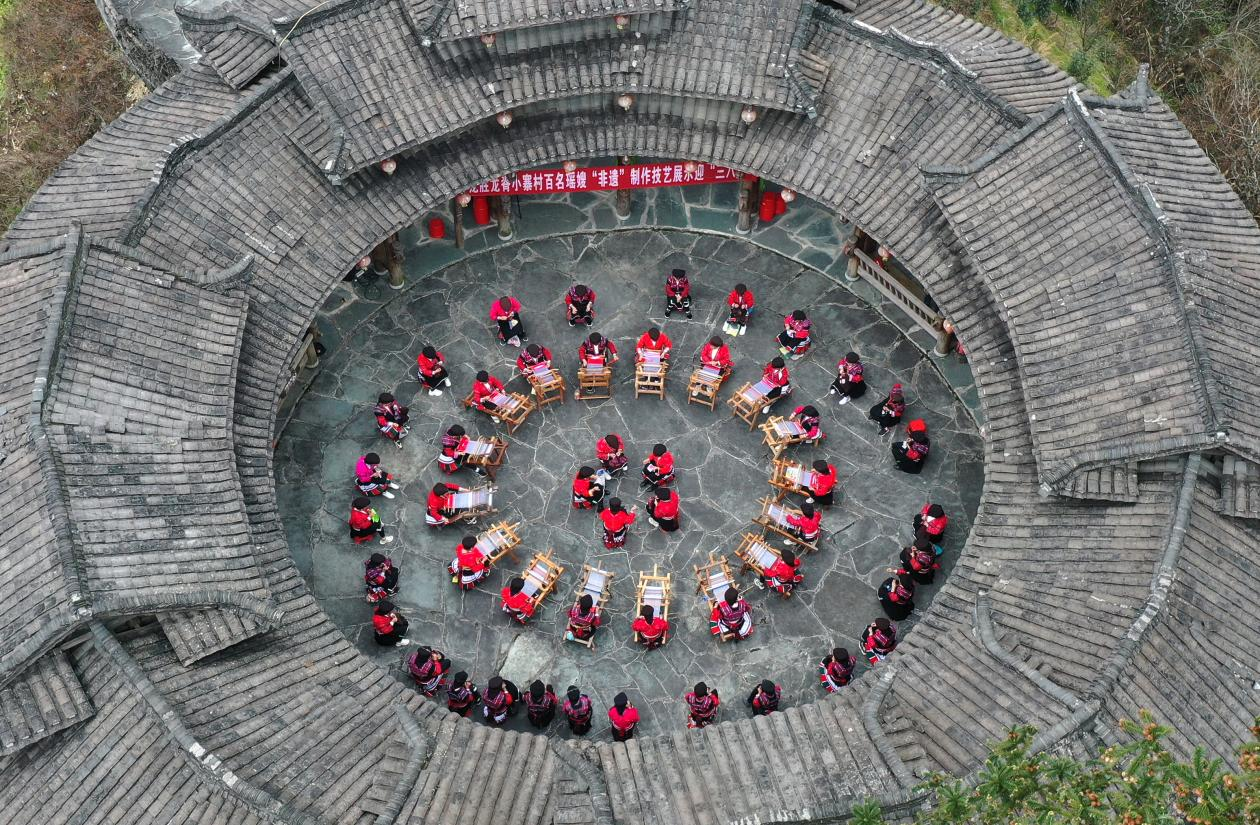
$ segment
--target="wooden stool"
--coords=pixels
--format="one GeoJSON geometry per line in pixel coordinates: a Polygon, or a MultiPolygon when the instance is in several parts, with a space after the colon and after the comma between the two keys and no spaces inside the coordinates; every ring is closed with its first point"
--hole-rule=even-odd
{"type": "Polygon", "coordinates": [[[712,370],[706,367],[701,367],[694,371],[691,376],[688,387],[688,402],[707,406],[711,411],[715,410],[718,394],[729,374],[712,370]]]}
{"type": "Polygon", "coordinates": [[[766,401],[765,396],[759,393],[754,385],[746,382],[727,402],[731,406],[734,415],[745,421],[749,426],[750,431],[756,426],[762,408],[766,401]]]}
{"type": "Polygon", "coordinates": [[[764,435],[764,442],[768,447],[773,458],[778,458],[787,447],[804,441],[807,431],[796,422],[779,416],[771,416],[760,427],[764,435]]]}
{"type": "Polygon", "coordinates": [[[531,373],[527,377],[533,388],[533,393],[536,404],[539,409],[556,402],[564,403],[567,387],[563,377],[557,370],[549,369],[544,372],[531,373]]]}
{"type": "Polygon", "coordinates": [[[665,382],[668,371],[668,361],[660,359],[656,353],[650,351],[644,353],[644,359],[636,364],[634,388],[636,398],[644,394],[655,395],[663,400],[665,392],[665,382]]]}
{"type": "Polygon", "coordinates": [[[579,389],[574,397],[583,400],[595,400],[612,398],[611,368],[607,366],[599,367],[583,364],[578,369],[579,389]]]}
{"type": "MultiPolygon", "coordinates": [[[[596,568],[583,564],[583,577],[575,595],[574,602],[575,607],[583,595],[590,595],[594,602],[594,609],[596,613],[602,615],[606,604],[611,596],[611,581],[614,576],[611,572],[596,568]]],[[[564,637],[566,641],[572,641],[587,646],[591,651],[595,649],[594,638],[586,639],[578,638],[566,630],[564,637]]]]}
{"type": "Polygon", "coordinates": [[[480,437],[470,439],[464,450],[466,464],[483,469],[490,480],[495,480],[497,471],[504,461],[508,443],[503,439],[496,437],[485,438],[480,437]]]}

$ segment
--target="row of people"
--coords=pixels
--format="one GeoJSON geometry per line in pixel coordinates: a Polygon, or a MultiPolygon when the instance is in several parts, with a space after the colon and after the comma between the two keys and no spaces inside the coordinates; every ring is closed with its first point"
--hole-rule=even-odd
{"type": "Polygon", "coordinates": [[[949,519],[941,505],[928,502],[912,520],[914,538],[911,544],[900,551],[898,567],[889,569],[891,575],[880,584],[877,594],[885,612],[891,619],[902,620],[913,612],[916,586],[920,584],[931,584],[940,565],[939,558],[943,552],[941,545],[949,519]]]}

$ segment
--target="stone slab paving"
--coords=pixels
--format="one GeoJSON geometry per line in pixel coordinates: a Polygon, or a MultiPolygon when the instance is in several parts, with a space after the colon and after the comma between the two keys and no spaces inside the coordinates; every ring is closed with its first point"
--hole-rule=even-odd
{"type": "MultiPolygon", "coordinates": [[[[397,601],[411,622],[413,640],[438,646],[481,684],[497,671],[523,685],[540,677],[560,690],[575,682],[604,707],[625,688],[644,711],[643,732],[667,731],[684,722],[681,695],[699,679],[720,687],[737,714],[752,683],[768,676],[783,684],[787,703],[809,702],[820,695],[812,665],[835,643],[855,648],[861,628],[881,611],[873,590],[910,536],[909,518],[929,498],[945,505],[953,520],[944,564],[947,572],[965,538],[982,489],[981,441],[971,415],[921,348],[835,278],[741,239],[679,231],[629,230],[575,234],[500,245],[433,272],[409,275],[407,290],[364,299],[348,284],[335,291],[320,320],[330,350],[283,432],[276,455],[278,493],[295,558],[325,610],[358,646],[400,675],[398,652],[375,647],[361,582],[362,560],[371,549],[352,546],[345,528],[356,456],[375,448],[404,486],[395,500],[377,502],[385,520],[401,538],[387,549],[404,571],[397,601]],[[674,339],[675,364],[665,400],[632,397],[632,364],[622,360],[612,401],[566,403],[534,414],[514,437],[499,478],[501,515],[525,523],[522,564],[534,550],[551,547],[567,571],[557,592],[529,628],[516,627],[497,608],[498,591],[514,573],[512,563],[495,570],[482,590],[461,594],[443,572],[463,529],[425,527],[423,496],[441,474],[434,462],[439,432],[458,421],[475,434],[497,431],[486,416],[465,411],[459,403],[477,369],[486,368],[507,381],[517,350],[497,345],[487,317],[489,301],[507,291],[522,299],[532,341],[549,345],[570,384],[576,384],[576,348],[584,333],[565,324],[561,296],[573,281],[588,283],[599,293],[596,329],[615,339],[625,355],[646,326],[658,324],[674,339]],[[737,370],[722,399],[772,357],[783,314],[804,307],[815,321],[816,343],[807,357],[790,365],[797,391],[780,409],[810,400],[822,408],[828,438],[820,448],[794,448],[797,459],[825,456],[839,467],[843,497],[825,516],[823,549],[805,560],[806,584],[790,602],[746,586],[758,627],[748,642],[722,645],[711,637],[692,568],[711,552],[729,554],[768,492],[769,458],[758,438],[722,404],[715,413],[686,402],[686,377],[701,345],[724,321],[724,295],[737,280],[754,290],[761,308],[747,335],[732,342],[737,370]],[[570,507],[570,479],[581,464],[594,462],[594,441],[610,430],[626,438],[633,468],[657,440],[667,442],[678,459],[684,529],[670,536],[636,523],[626,548],[608,552],[602,544],[596,515],[570,507]],[[934,437],[931,463],[918,478],[897,472],[865,409],[896,380],[906,385],[912,415],[927,419],[934,437]],[[655,565],[674,575],[674,639],[663,649],[647,653],[629,641],[637,573],[655,565]],[[560,639],[583,562],[615,571],[614,593],[595,652],[560,639]],[[377,437],[369,409],[377,393],[388,387],[413,407],[413,433],[399,452],[377,437]],[[851,348],[862,354],[871,388],[863,402],[840,407],[826,393],[838,357],[851,348]],[[431,399],[408,374],[425,342],[442,348],[452,369],[455,391],[431,399]],[[675,265],[689,269],[695,296],[695,319],[664,318],[663,276],[675,265]]],[[[636,476],[614,483],[613,493],[643,506],[636,476]]],[[[919,593],[921,609],[944,577],[919,593]]],[[[522,378],[513,378],[509,389],[529,390],[522,378]]]]}

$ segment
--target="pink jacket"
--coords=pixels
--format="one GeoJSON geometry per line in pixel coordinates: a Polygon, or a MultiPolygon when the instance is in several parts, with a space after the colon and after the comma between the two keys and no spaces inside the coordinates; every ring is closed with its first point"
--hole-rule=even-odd
{"type": "Polygon", "coordinates": [[[375,468],[366,462],[365,457],[360,457],[355,468],[356,479],[361,483],[366,483],[370,482],[375,474],[375,468]]]}
{"type": "Polygon", "coordinates": [[[497,321],[503,314],[519,313],[522,306],[518,300],[514,298],[509,298],[510,306],[506,308],[501,306],[501,301],[497,299],[492,303],[490,310],[490,319],[497,321]]]}

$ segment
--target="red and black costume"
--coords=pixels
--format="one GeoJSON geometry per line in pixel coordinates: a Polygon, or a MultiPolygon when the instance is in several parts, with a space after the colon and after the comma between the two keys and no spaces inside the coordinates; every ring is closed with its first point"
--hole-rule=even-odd
{"type": "Polygon", "coordinates": [[[464,451],[470,441],[461,425],[453,425],[440,439],[440,453],[437,460],[444,473],[450,474],[461,468],[464,464],[466,456],[464,451]]]}
{"type": "Polygon", "coordinates": [[[643,360],[643,352],[658,352],[662,361],[667,360],[672,346],[672,341],[664,332],[660,332],[657,338],[652,339],[650,332],[646,332],[638,340],[636,346],[636,356],[638,360],[643,360]]]}
{"type": "Polygon", "coordinates": [[[508,682],[495,677],[491,681],[490,685],[482,696],[483,716],[489,725],[498,726],[504,723],[515,701],[515,696],[507,688],[508,682]]]}
{"type": "Polygon", "coordinates": [[[450,662],[441,652],[425,647],[421,647],[407,658],[408,669],[417,687],[425,697],[432,697],[444,686],[446,679],[446,675],[450,667],[450,662]]]}
{"type": "Polygon", "coordinates": [[[934,544],[939,544],[943,539],[948,523],[948,518],[942,506],[928,502],[913,519],[912,525],[916,535],[922,534],[934,544]]]}
{"type": "Polygon", "coordinates": [[[549,726],[554,719],[558,703],[558,699],[551,685],[543,686],[536,681],[522,696],[528,720],[534,728],[543,729],[549,726]]]}
{"type": "Polygon", "coordinates": [[[429,357],[422,351],[417,357],[417,376],[427,389],[434,390],[444,384],[449,384],[449,374],[445,367],[445,360],[441,351],[433,350],[433,357],[429,357]]]}
{"type": "Polygon", "coordinates": [[[765,716],[778,710],[781,699],[782,687],[767,680],[753,690],[747,701],[751,708],[754,715],[765,716]]]}
{"type": "Polygon", "coordinates": [[[686,694],[685,699],[689,711],[688,728],[702,728],[715,721],[720,705],[720,699],[715,689],[699,695],[694,691],[686,694]]]}
{"type": "Polygon", "coordinates": [[[474,706],[481,699],[479,691],[468,680],[466,672],[460,671],[454,675],[450,685],[447,689],[447,704],[448,710],[466,718],[470,715],[474,706]]]}
{"type": "Polygon", "coordinates": [[[812,322],[805,316],[804,312],[798,310],[786,316],[784,320],[784,330],[776,337],[782,355],[790,355],[794,360],[798,359],[806,353],[812,344],[811,333],[812,322]]]}
{"type": "Polygon", "coordinates": [[[614,476],[624,472],[629,461],[624,452],[624,443],[618,436],[610,435],[599,440],[596,445],[597,457],[606,471],[614,476]]]}
{"type": "Polygon", "coordinates": [[[505,305],[502,298],[494,300],[490,309],[490,317],[498,326],[498,338],[501,343],[506,343],[515,338],[523,341],[528,339],[520,314],[522,307],[521,303],[515,298],[504,296],[508,298],[505,305]]]}
{"type": "Polygon", "coordinates": [[[550,367],[552,360],[552,353],[546,346],[539,346],[537,355],[531,354],[527,349],[523,349],[519,355],[516,362],[518,369],[522,375],[529,376],[533,374],[534,368],[540,365],[550,367]]]}
{"type": "Polygon", "coordinates": [[[879,619],[867,626],[862,635],[863,649],[866,653],[871,664],[881,661],[893,652],[897,644],[897,626],[885,619],[879,619]]]}
{"type": "Polygon", "coordinates": [[[732,634],[736,640],[743,640],[749,637],[754,629],[750,608],[747,602],[741,597],[736,597],[733,602],[725,599],[718,602],[711,614],[710,621],[712,635],[721,635],[732,634]]]}
{"type": "Polygon", "coordinates": [[[733,360],[731,356],[729,347],[724,343],[717,346],[707,341],[701,350],[700,358],[702,366],[718,371],[724,376],[729,375],[733,368],[733,360]]]}
{"type": "Polygon", "coordinates": [[[649,496],[646,505],[646,511],[650,519],[664,532],[673,532],[679,529],[680,523],[680,509],[679,496],[666,488],[662,488],[649,496]]]}
{"type": "Polygon", "coordinates": [[[456,546],[455,555],[447,569],[452,577],[452,582],[464,590],[472,590],[489,572],[486,555],[475,545],[467,549],[462,542],[456,546]]]}
{"type": "Polygon", "coordinates": [[[809,405],[803,405],[797,407],[794,411],[791,418],[805,430],[804,438],[805,442],[816,442],[826,437],[821,429],[821,418],[816,408],[809,405]]]}
{"type": "Polygon", "coordinates": [[[636,515],[623,509],[615,511],[609,507],[600,512],[600,518],[604,528],[604,541],[606,548],[612,549],[624,546],[627,538],[629,525],[634,522],[636,515]]]}
{"type": "Polygon", "coordinates": [[[820,682],[829,693],[837,692],[839,688],[847,685],[851,682],[856,665],[856,658],[848,654],[845,650],[839,649],[823,659],[818,668],[820,682]]]}
{"type": "Polygon", "coordinates": [[[870,409],[868,417],[879,426],[881,435],[886,433],[900,422],[904,414],[906,406],[903,395],[901,384],[894,384],[888,396],[870,409]]]}
{"type": "Polygon", "coordinates": [[[562,706],[562,710],[568,722],[571,732],[577,735],[585,734],[590,730],[593,714],[593,706],[589,697],[571,687],[562,706]]]}
{"type": "Polygon", "coordinates": [[[665,314],[668,318],[674,310],[684,311],[689,319],[693,317],[692,311],[691,288],[689,280],[684,270],[675,268],[666,278],[665,285],[666,305],[665,314]]]}
{"type": "Polygon", "coordinates": [[[391,395],[383,393],[380,400],[374,405],[373,412],[379,431],[387,438],[397,444],[408,432],[409,408],[402,405],[391,395]]]}
{"type": "Polygon", "coordinates": [[[536,606],[530,596],[522,590],[512,594],[510,586],[501,589],[501,609],[520,624],[526,624],[533,614],[536,606]]]}
{"type": "Polygon", "coordinates": [[[369,603],[376,603],[397,592],[400,575],[400,571],[389,558],[381,554],[374,554],[365,561],[365,574],[366,598],[369,603]]]}
{"type": "Polygon", "coordinates": [[[595,291],[587,287],[576,285],[567,290],[564,300],[566,305],[566,313],[570,326],[574,326],[578,324],[589,325],[594,321],[594,305],[596,298],[595,291]]]}
{"type": "Polygon", "coordinates": [[[668,485],[676,478],[674,467],[674,456],[667,450],[660,455],[650,454],[643,464],[643,486],[658,487],[668,485]]]}
{"type": "Polygon", "coordinates": [[[751,290],[745,289],[742,293],[736,290],[732,290],[727,299],[729,310],[728,326],[738,328],[738,334],[743,334],[743,328],[747,325],[756,304],[754,295],[751,290]]]}
{"type": "Polygon", "coordinates": [[[426,525],[431,526],[442,526],[449,523],[449,519],[457,512],[451,507],[451,497],[454,493],[461,492],[465,489],[457,485],[445,483],[439,483],[428,493],[426,505],[426,525]]]}
{"type": "Polygon", "coordinates": [[[612,735],[615,741],[626,741],[632,737],[640,717],[637,708],[625,701],[621,706],[615,705],[609,709],[608,714],[612,730],[612,735]]]}
{"type": "Polygon", "coordinates": [[[572,491],[572,504],[574,508],[583,509],[591,509],[602,500],[605,492],[604,486],[600,481],[601,477],[591,472],[583,473],[583,470],[590,471],[589,466],[579,471],[573,480],[572,491]]]}
{"type": "Polygon", "coordinates": [[[637,636],[639,642],[649,649],[655,649],[666,642],[670,626],[667,620],[659,616],[654,616],[650,621],[641,615],[632,622],[632,630],[637,636]]]}
{"type": "Polygon", "coordinates": [[[867,385],[864,380],[864,367],[856,353],[850,352],[838,362],[836,378],[832,382],[830,392],[839,394],[841,402],[845,403],[849,399],[859,398],[865,393],[867,385]]]}
{"type": "Polygon", "coordinates": [[[895,574],[882,582],[878,589],[878,595],[880,602],[889,618],[895,620],[905,619],[914,609],[914,603],[913,599],[915,586],[913,580],[895,574]]]}
{"type": "Polygon", "coordinates": [[[472,389],[472,403],[481,410],[492,414],[498,407],[491,399],[497,395],[505,392],[504,383],[490,374],[485,381],[474,381],[472,389]]]}
{"type": "Polygon", "coordinates": [[[779,558],[767,569],[762,573],[762,580],[765,585],[784,596],[791,595],[796,585],[803,581],[803,576],[799,571],[801,560],[794,557],[790,563],[783,558],[779,558]]]}
{"type": "Polygon", "coordinates": [[[582,364],[591,367],[598,367],[609,366],[618,360],[617,348],[613,342],[605,338],[598,343],[592,343],[589,339],[582,342],[579,347],[579,358],[582,364]]]}
{"type": "Polygon", "coordinates": [[[568,613],[567,633],[575,639],[584,640],[590,640],[601,623],[601,618],[598,608],[593,605],[589,611],[583,612],[580,603],[575,603],[568,613]]]}
{"type": "Polygon", "coordinates": [[[813,467],[813,478],[809,487],[809,494],[806,500],[810,503],[825,506],[834,504],[834,492],[837,485],[837,472],[834,465],[827,463],[825,470],[821,470],[817,467],[813,467]]]}
{"type": "Polygon", "coordinates": [[[933,582],[936,570],[939,569],[935,547],[925,536],[921,535],[910,546],[903,548],[899,556],[900,564],[898,575],[909,575],[917,584],[929,584],[933,582]]]}
{"type": "Polygon", "coordinates": [[[815,509],[810,515],[802,511],[801,515],[791,514],[787,516],[787,522],[798,538],[807,543],[812,544],[818,539],[821,533],[821,527],[822,513],[820,509],[815,509]]]}
{"type": "Polygon", "coordinates": [[[355,544],[362,544],[378,537],[383,540],[386,538],[384,527],[375,509],[366,504],[362,506],[352,505],[349,520],[350,535],[355,544]]]}
{"type": "MultiPolygon", "coordinates": [[[[764,399],[771,403],[775,400],[791,393],[790,373],[785,366],[776,366],[772,361],[763,368],[763,379],[769,387],[764,399]]],[[[781,363],[782,359],[776,359],[781,363]]]]}
{"type": "Polygon", "coordinates": [[[920,474],[930,450],[930,441],[925,428],[918,430],[907,430],[907,439],[891,444],[891,452],[898,469],[904,472],[912,474],[920,474]]]}

